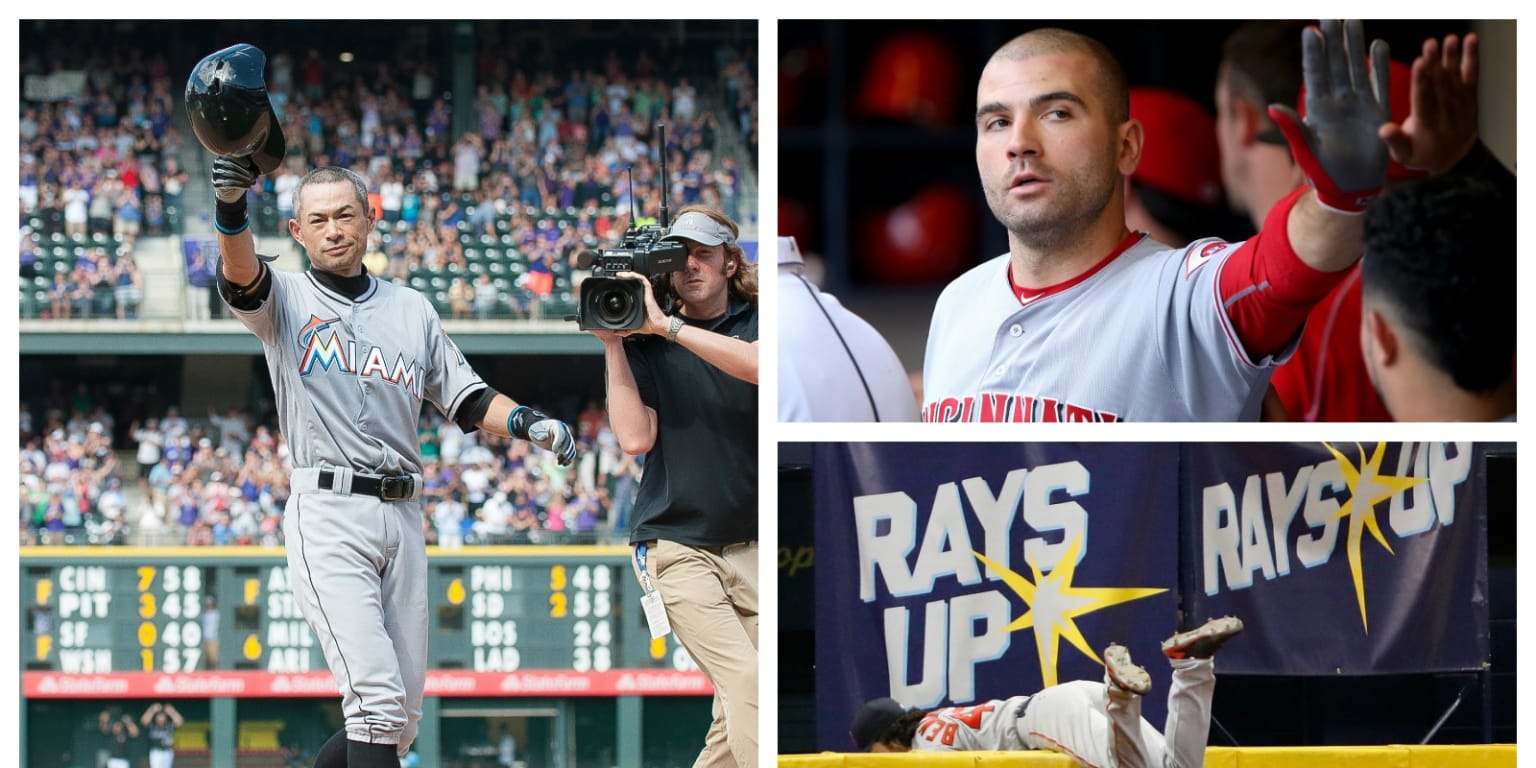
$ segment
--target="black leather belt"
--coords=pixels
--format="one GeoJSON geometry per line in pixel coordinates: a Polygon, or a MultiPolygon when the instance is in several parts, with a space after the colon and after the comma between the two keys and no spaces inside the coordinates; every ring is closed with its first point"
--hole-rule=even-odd
{"type": "MultiPolygon", "coordinates": [[[[415,490],[415,478],[411,475],[385,476],[374,476],[353,474],[349,493],[357,495],[366,495],[390,502],[408,500],[413,497],[415,490]]],[[[318,477],[318,485],[323,488],[334,487],[336,473],[332,470],[320,470],[318,477]]]]}

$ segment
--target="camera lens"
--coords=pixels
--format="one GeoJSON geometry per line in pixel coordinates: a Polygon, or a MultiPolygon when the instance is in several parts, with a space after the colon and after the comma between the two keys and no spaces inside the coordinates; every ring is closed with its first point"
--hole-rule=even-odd
{"type": "Polygon", "coordinates": [[[607,290],[597,297],[596,306],[599,318],[605,322],[612,323],[621,323],[626,319],[633,306],[633,297],[621,288],[615,287],[607,290]]]}

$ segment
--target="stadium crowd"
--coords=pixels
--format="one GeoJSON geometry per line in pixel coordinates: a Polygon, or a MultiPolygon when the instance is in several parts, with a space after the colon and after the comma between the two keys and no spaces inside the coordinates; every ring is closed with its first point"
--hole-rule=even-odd
{"type": "MultiPolygon", "coordinates": [[[[534,318],[550,302],[568,302],[581,275],[575,264],[577,252],[617,240],[629,225],[632,197],[642,223],[653,221],[660,208],[654,125],[665,122],[672,209],[699,202],[718,207],[734,220],[742,219],[743,175],[730,147],[741,145],[756,164],[756,51],[722,43],[712,54],[685,49],[654,57],[645,49],[573,57],[546,50],[530,56],[496,43],[493,32],[476,54],[471,125],[454,134],[453,108],[444,91],[461,87],[439,74],[440,59],[411,49],[343,64],[308,48],[268,50],[268,89],[288,140],[285,163],[251,190],[254,225],[265,234],[281,234],[293,212],[293,190],[304,172],[325,165],[349,166],[365,175],[379,225],[370,244],[369,271],[425,292],[445,316],[534,318]],[[722,143],[723,119],[736,139],[722,143]]],[[[181,233],[182,196],[204,194],[200,173],[190,179],[182,164],[200,162],[201,148],[180,140],[181,100],[164,55],[135,48],[105,54],[87,38],[67,43],[61,37],[22,56],[22,75],[30,84],[21,103],[23,264],[36,263],[46,247],[89,245],[93,238],[111,238],[121,259],[139,235],[181,233]]],[[[83,305],[72,298],[69,315],[51,287],[46,301],[25,297],[40,316],[82,318],[83,305]]],[[[83,295],[78,276],[70,271],[61,284],[83,295]]]]}
{"type": "MultiPolygon", "coordinates": [[[[117,544],[130,543],[280,546],[290,470],[287,447],[275,428],[238,408],[192,420],[171,405],[158,416],[120,426],[105,405],[94,404],[82,390],[63,407],[47,407],[37,414],[25,401],[20,405],[20,544],[117,544]]],[[[640,470],[638,459],[621,452],[601,407],[593,401],[578,415],[579,455],[573,467],[559,467],[548,452],[532,452],[527,443],[477,433],[468,435],[433,412],[421,417],[419,435],[424,464],[424,530],[428,543],[449,547],[484,544],[601,543],[624,536],[640,470]]]]}

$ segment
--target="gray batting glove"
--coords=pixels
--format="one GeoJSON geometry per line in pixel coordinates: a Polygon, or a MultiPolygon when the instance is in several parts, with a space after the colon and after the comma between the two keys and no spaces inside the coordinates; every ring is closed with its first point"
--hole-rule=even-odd
{"type": "Polygon", "coordinates": [[[559,466],[571,466],[576,456],[576,442],[569,427],[564,423],[552,417],[530,423],[527,430],[529,442],[556,454],[559,466]]]}
{"type": "Polygon", "coordinates": [[[1384,185],[1389,159],[1387,147],[1378,134],[1382,126],[1390,121],[1389,94],[1389,50],[1384,40],[1374,40],[1370,47],[1371,68],[1368,74],[1362,22],[1353,20],[1347,22],[1323,21],[1320,28],[1303,29],[1303,52],[1306,116],[1302,120],[1289,105],[1271,104],[1268,111],[1286,139],[1294,157],[1324,206],[1344,213],[1361,214],[1384,185]]]}
{"type": "Polygon", "coordinates": [[[214,158],[211,177],[217,200],[227,204],[236,203],[243,199],[260,174],[253,161],[248,157],[235,158],[219,156],[214,158]]]}

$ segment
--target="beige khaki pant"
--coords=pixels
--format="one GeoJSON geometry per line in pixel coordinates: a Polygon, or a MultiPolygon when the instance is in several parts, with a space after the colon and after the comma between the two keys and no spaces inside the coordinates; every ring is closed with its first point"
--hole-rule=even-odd
{"type": "Polygon", "coordinates": [[[721,553],[662,540],[648,543],[645,566],[653,587],[661,592],[672,631],[714,686],[713,720],[694,768],[756,768],[758,762],[758,675],[757,652],[758,608],[757,572],[758,550],[756,543],[727,547],[721,553]]]}

